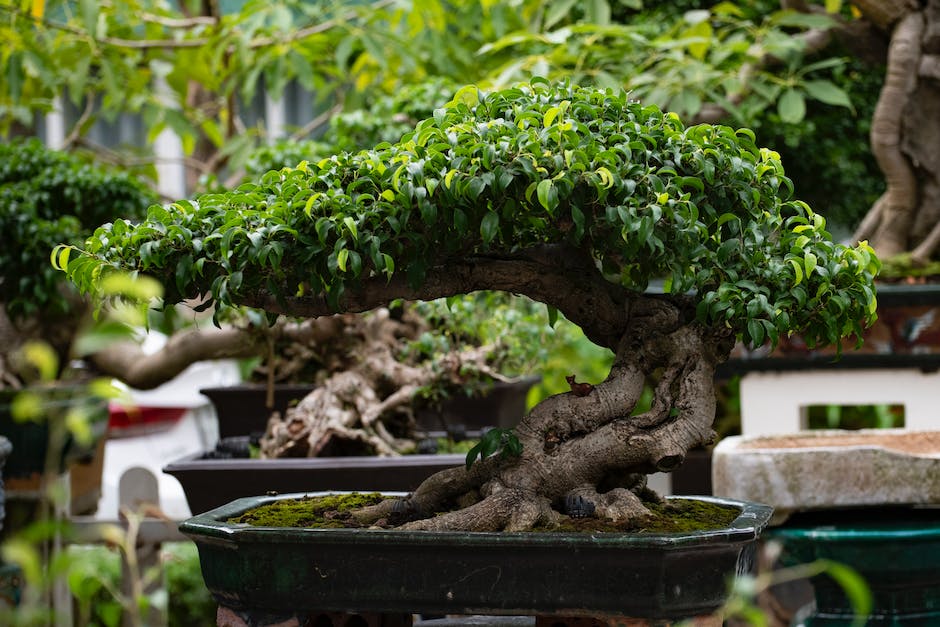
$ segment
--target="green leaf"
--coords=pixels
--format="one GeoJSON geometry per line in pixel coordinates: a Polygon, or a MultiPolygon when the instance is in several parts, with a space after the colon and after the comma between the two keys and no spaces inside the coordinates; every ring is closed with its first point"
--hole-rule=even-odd
{"type": "Polygon", "coordinates": [[[499,226],[499,217],[497,213],[493,211],[489,211],[484,217],[481,222],[480,231],[484,244],[488,245],[494,238],[498,232],[499,226]]]}
{"type": "Polygon", "coordinates": [[[555,106],[548,109],[545,113],[543,117],[543,126],[547,128],[547,127],[551,126],[555,119],[561,111],[560,107],[555,106]]]}
{"type": "Polygon", "coordinates": [[[89,331],[79,335],[71,348],[77,357],[82,357],[99,352],[118,342],[131,340],[134,336],[133,328],[125,324],[113,320],[98,323],[89,331]]]}
{"type": "Polygon", "coordinates": [[[49,344],[43,341],[37,340],[30,340],[17,350],[18,356],[37,371],[40,375],[41,380],[48,382],[54,380],[58,371],[59,361],[58,356],[49,344]]]}
{"type": "Polygon", "coordinates": [[[792,10],[776,11],[771,16],[770,22],[776,26],[789,27],[797,27],[811,29],[828,29],[838,25],[837,21],[831,16],[815,13],[803,13],[792,10]]]}
{"type": "Polygon", "coordinates": [[[474,85],[468,85],[458,90],[448,105],[451,106],[458,104],[464,104],[470,107],[476,106],[479,103],[480,95],[479,89],[474,85]]]}
{"type": "Polygon", "coordinates": [[[14,101],[21,99],[23,86],[26,76],[23,67],[23,53],[16,51],[12,51],[7,58],[7,76],[6,76],[9,92],[12,96],[14,101]]]}
{"type": "Polygon", "coordinates": [[[546,31],[551,28],[560,21],[567,16],[573,7],[579,0],[560,0],[551,4],[547,11],[543,26],[546,31]]]}
{"type": "Polygon", "coordinates": [[[808,96],[824,103],[836,106],[841,106],[854,111],[851,101],[847,93],[842,89],[830,81],[824,80],[814,80],[806,82],[803,86],[808,96]]]}
{"type": "Polygon", "coordinates": [[[136,276],[121,272],[115,272],[107,276],[101,283],[101,292],[105,295],[117,295],[145,302],[158,298],[163,295],[163,287],[156,279],[146,276],[136,276]]]}
{"type": "Polygon", "coordinates": [[[549,325],[553,329],[557,321],[559,316],[559,312],[557,308],[550,305],[546,305],[549,325]]]}
{"type": "Polygon", "coordinates": [[[804,271],[802,266],[794,259],[788,259],[789,262],[793,268],[795,277],[794,287],[800,284],[804,277],[804,271]]]}
{"type": "Polygon", "coordinates": [[[343,248],[338,252],[337,257],[337,266],[341,271],[345,272],[347,268],[347,263],[349,256],[349,249],[343,248]]]}
{"type": "Polygon", "coordinates": [[[502,449],[501,453],[505,457],[511,456],[516,457],[520,456],[523,452],[523,445],[512,429],[503,431],[501,442],[502,449]]]}
{"type": "Polygon", "coordinates": [[[805,99],[802,93],[795,89],[790,88],[783,93],[778,101],[778,113],[782,121],[793,124],[799,123],[804,119],[806,111],[805,99]]]}
{"type": "Polygon", "coordinates": [[[466,469],[469,470],[478,457],[480,457],[482,447],[479,442],[475,445],[468,451],[465,459],[466,469]]]}
{"type": "Polygon", "coordinates": [[[96,0],[81,0],[80,7],[83,23],[88,35],[93,38],[97,36],[98,8],[99,2],[96,0]]]}
{"type": "Polygon", "coordinates": [[[537,184],[537,196],[540,204],[551,214],[558,205],[558,195],[554,183],[551,179],[544,179],[537,184]]]}
{"type": "Polygon", "coordinates": [[[572,205],[571,210],[572,221],[575,223],[575,231],[574,235],[576,240],[580,240],[584,233],[585,217],[581,209],[576,206],[572,205]]]}
{"type": "Polygon", "coordinates": [[[588,21],[594,24],[605,26],[610,25],[611,15],[610,3],[606,0],[589,0],[584,7],[585,14],[588,21]]]}
{"type": "Polygon", "coordinates": [[[64,272],[67,271],[69,258],[72,248],[71,246],[63,245],[58,245],[53,250],[51,254],[51,260],[52,266],[56,269],[64,272]]]}
{"type": "Polygon", "coordinates": [[[765,330],[763,325],[759,319],[750,319],[747,323],[748,334],[751,339],[751,346],[756,347],[763,344],[765,337],[765,330]]]}
{"type": "Polygon", "coordinates": [[[804,262],[805,274],[808,278],[811,275],[817,264],[817,259],[816,255],[811,252],[806,252],[804,256],[804,262]]]}
{"type": "Polygon", "coordinates": [[[852,606],[855,616],[852,623],[853,627],[863,627],[867,622],[867,617],[871,612],[873,601],[870,590],[864,578],[853,569],[843,564],[826,560],[820,560],[824,568],[824,572],[835,580],[846,596],[852,606]]]}
{"type": "Polygon", "coordinates": [[[383,253],[382,255],[384,266],[383,270],[390,281],[395,269],[395,264],[394,260],[390,255],[383,253]]]}
{"type": "Polygon", "coordinates": [[[712,42],[713,30],[711,25],[707,18],[708,11],[697,11],[689,13],[706,13],[706,18],[682,32],[682,37],[693,41],[688,46],[689,52],[694,58],[700,61],[704,59],[712,42]]]}
{"type": "Polygon", "coordinates": [[[613,184],[614,178],[611,172],[607,167],[602,166],[597,168],[596,172],[601,179],[601,183],[604,188],[610,188],[613,184]]]}
{"type": "Polygon", "coordinates": [[[358,243],[358,232],[357,227],[355,221],[352,217],[348,216],[343,219],[345,225],[349,231],[352,236],[354,241],[358,243]]]}

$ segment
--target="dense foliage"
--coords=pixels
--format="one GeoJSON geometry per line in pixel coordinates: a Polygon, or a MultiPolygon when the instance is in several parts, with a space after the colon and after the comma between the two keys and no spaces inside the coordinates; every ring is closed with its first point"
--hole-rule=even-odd
{"type": "Polygon", "coordinates": [[[321,0],[298,3],[290,0],[180,5],[154,0],[82,4],[79,11],[67,0],[25,2],[0,1],[0,33],[10,44],[0,63],[7,81],[0,84],[0,132],[15,124],[32,125],[37,112],[48,112],[55,95],[66,97],[81,114],[69,119],[68,138],[80,145],[96,122],[129,113],[142,116],[150,140],[167,127],[179,135],[200,175],[243,166],[250,151],[271,138],[263,124],[252,123],[248,105],[263,88],[272,98],[280,98],[289,84],[316,94],[316,109],[342,102],[348,111],[371,110],[375,100],[409,87],[440,79],[501,88],[537,75],[588,85],[629,89],[642,102],[678,113],[688,122],[709,104],[724,107],[732,124],[754,128],[778,110],[790,124],[798,123],[815,101],[850,107],[844,86],[833,78],[843,61],[829,52],[814,58],[799,37],[811,29],[835,25],[829,16],[784,10],[775,1],[745,2],[686,1],[673,3],[624,2],[617,0],[517,0],[511,3],[440,0],[405,2],[343,3],[321,0]],[[763,63],[771,55],[778,63],[763,63]]]}
{"type": "Polygon", "coordinates": [[[431,266],[476,256],[501,255],[550,243],[564,243],[589,252],[606,278],[633,290],[646,290],[651,279],[664,278],[667,293],[694,293],[702,322],[729,326],[754,345],[776,340],[780,333],[801,332],[811,341],[835,342],[874,315],[875,298],[870,281],[878,262],[864,244],[851,249],[832,243],[823,218],[790,196],[792,189],[775,152],[755,146],[752,132],[707,124],[685,128],[676,116],[630,101],[627,94],[533,81],[531,86],[481,94],[469,87],[398,143],[271,172],[230,192],[151,208],[142,224],[118,220],[97,230],[80,255],[68,259],[68,247],[60,251],[59,262],[80,287],[91,290],[104,267],[156,274],[169,284],[171,300],[208,292],[223,306],[268,293],[278,299],[320,294],[336,305],[348,289],[405,273],[412,285],[420,283],[431,266]]]}
{"type": "MultiPolygon", "coordinates": [[[[588,380],[602,380],[609,369],[612,353],[590,342],[579,328],[561,317],[551,324],[545,308],[524,297],[488,292],[480,292],[462,297],[417,304],[419,313],[433,325],[435,332],[424,335],[418,350],[438,356],[464,345],[494,344],[500,348],[494,354],[496,370],[504,374],[540,373],[541,381],[535,385],[530,396],[532,402],[567,389],[565,377],[571,373],[575,363],[578,376],[588,380]]],[[[391,95],[375,98],[366,108],[340,113],[330,119],[329,129],[317,140],[284,140],[254,151],[246,164],[246,180],[255,181],[268,171],[292,168],[302,161],[315,162],[343,150],[359,150],[387,142],[396,142],[419,121],[432,116],[434,111],[450,99],[459,87],[448,81],[431,79],[417,85],[407,86],[391,95]]]]}
{"type": "Polygon", "coordinates": [[[395,143],[419,121],[431,116],[433,111],[448,101],[459,86],[449,81],[438,79],[407,86],[392,95],[380,96],[363,108],[340,113],[330,118],[328,130],[319,138],[306,140],[284,139],[253,151],[247,161],[245,168],[247,176],[256,178],[268,171],[296,165],[302,161],[315,161],[341,151],[356,151],[386,142],[395,143]]]}
{"type": "Polygon", "coordinates": [[[55,245],[64,242],[79,243],[92,228],[117,216],[129,218],[142,215],[146,207],[157,198],[140,182],[125,174],[94,166],[77,157],[49,150],[35,140],[0,144],[0,230],[6,239],[0,250],[0,300],[11,317],[27,316],[40,312],[51,317],[69,312],[68,285],[49,263],[49,253],[55,245]]]}

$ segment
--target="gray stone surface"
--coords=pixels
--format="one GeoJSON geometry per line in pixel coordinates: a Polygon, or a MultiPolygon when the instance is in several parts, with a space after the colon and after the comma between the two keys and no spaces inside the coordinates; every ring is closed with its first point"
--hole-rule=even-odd
{"type": "Polygon", "coordinates": [[[776,509],[772,524],[778,524],[794,511],[857,506],[928,504],[940,505],[940,447],[937,432],[924,432],[874,429],[854,432],[832,431],[814,431],[782,436],[737,436],[724,439],[715,448],[713,458],[713,486],[715,495],[770,504],[776,509]]]}

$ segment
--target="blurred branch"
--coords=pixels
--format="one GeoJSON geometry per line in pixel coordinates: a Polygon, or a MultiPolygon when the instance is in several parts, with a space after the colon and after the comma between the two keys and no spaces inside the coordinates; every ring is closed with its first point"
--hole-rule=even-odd
{"type": "MultiPolygon", "coordinates": [[[[34,16],[16,7],[0,5],[0,9],[19,17],[52,29],[70,33],[95,42],[101,45],[138,50],[160,49],[197,48],[213,44],[212,38],[202,37],[187,39],[144,39],[136,40],[113,37],[95,37],[82,29],[68,24],[34,16]]],[[[360,11],[351,10],[340,17],[302,28],[285,37],[275,36],[259,37],[249,42],[247,47],[253,49],[294,42],[318,34],[326,32],[345,22],[359,17],[360,11]]],[[[366,8],[375,11],[392,4],[396,0],[379,0],[366,8]]],[[[189,18],[181,22],[185,24],[196,18],[189,18]]]]}

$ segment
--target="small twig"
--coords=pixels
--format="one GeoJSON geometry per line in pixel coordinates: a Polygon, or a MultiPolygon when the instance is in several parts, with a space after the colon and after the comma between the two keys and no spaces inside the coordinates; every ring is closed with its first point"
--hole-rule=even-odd
{"type": "MultiPolygon", "coordinates": [[[[298,30],[290,36],[285,38],[269,37],[258,38],[249,43],[248,48],[257,48],[297,41],[313,35],[320,34],[332,29],[345,22],[353,20],[359,16],[359,12],[352,10],[337,18],[325,21],[319,24],[309,26],[298,30]]],[[[396,0],[379,0],[368,7],[369,10],[376,11],[393,4],[396,0]]]]}
{"type": "Polygon", "coordinates": [[[338,93],[338,102],[329,109],[312,119],[302,127],[290,135],[290,139],[294,141],[300,140],[329,122],[331,118],[343,110],[344,102],[344,94],[338,93]]]}
{"type": "Polygon", "coordinates": [[[91,117],[93,115],[95,99],[93,93],[90,91],[85,94],[85,106],[83,111],[78,120],[73,124],[72,129],[64,141],[63,148],[66,149],[79,142],[81,135],[81,129],[91,117]]]}
{"type": "MultiPolygon", "coordinates": [[[[142,21],[158,24],[173,29],[185,29],[196,28],[200,26],[211,26],[218,23],[218,18],[213,15],[211,16],[207,15],[191,16],[184,18],[175,18],[163,16],[147,12],[138,12],[134,15],[142,21]]],[[[101,2],[102,6],[112,8],[117,6],[113,3],[106,0],[101,2]]]]}

